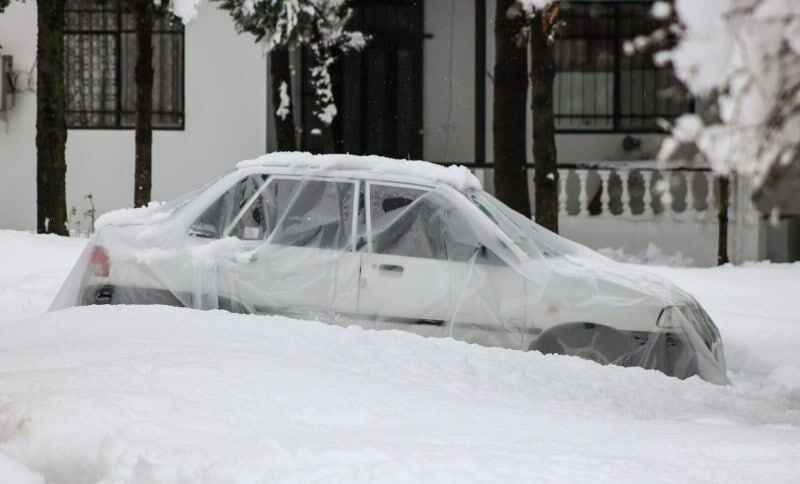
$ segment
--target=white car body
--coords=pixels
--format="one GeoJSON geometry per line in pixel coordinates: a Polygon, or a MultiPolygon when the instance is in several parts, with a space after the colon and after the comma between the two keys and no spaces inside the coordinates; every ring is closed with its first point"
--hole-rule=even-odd
{"type": "Polygon", "coordinates": [[[81,285],[80,303],[123,302],[157,302],[209,309],[220,307],[243,312],[294,315],[343,324],[355,323],[368,328],[400,329],[428,336],[450,336],[477,344],[534,350],[544,334],[560,345],[559,328],[583,328],[637,337],[636,361],[587,346],[570,350],[566,342],[554,350],[606,362],[652,367],[681,376],[707,372],[694,366],[723,368],[720,338],[709,318],[689,296],[666,282],[624,270],[593,252],[516,218],[472,183],[460,183],[461,177],[423,177],[406,168],[409,162],[384,163],[381,170],[365,169],[365,159],[344,156],[335,163],[313,163],[322,158],[305,156],[303,164],[284,163],[278,153],[244,165],[171,209],[153,209],[144,221],[131,218],[111,222],[101,229],[96,242],[103,250],[107,272],[87,271],[81,285]],[[446,256],[417,256],[413,238],[406,242],[403,255],[380,249],[385,236],[390,247],[421,223],[447,226],[456,242],[445,242],[446,256]],[[692,369],[664,370],[663,364],[646,363],[653,346],[673,344],[677,338],[683,347],[702,346],[709,354],[692,357],[692,369]],[[221,234],[208,214],[224,206],[223,198],[255,179],[244,204],[230,209],[221,234]],[[303,187],[312,187],[322,201],[313,206],[315,221],[304,211],[294,220],[287,220],[294,207],[303,203],[303,187]],[[308,232],[316,246],[281,242],[276,239],[308,232]],[[270,209],[278,206],[280,197],[285,197],[286,213],[265,222],[270,209]],[[86,288],[113,288],[110,294],[95,291],[86,297],[86,288]],[[258,211],[257,223],[241,224],[258,211]],[[429,205],[439,210],[426,219],[429,205]],[[687,321],[695,316],[706,321],[687,321]]]}

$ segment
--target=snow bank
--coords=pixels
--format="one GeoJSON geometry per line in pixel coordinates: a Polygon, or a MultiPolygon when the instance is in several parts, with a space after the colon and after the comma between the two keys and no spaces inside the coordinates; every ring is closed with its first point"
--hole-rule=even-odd
{"type": "Polygon", "coordinates": [[[0,329],[0,452],[54,482],[212,482],[317,481],[336,482],[452,481],[607,480],[633,482],[657,475],[661,480],[725,480],[788,482],[800,475],[800,411],[795,403],[798,390],[749,384],[720,387],[694,378],[683,382],[652,371],[601,366],[580,359],[481,347],[445,339],[427,339],[404,332],[375,332],[274,317],[245,316],[162,307],[103,307],[95,306],[50,313],[0,329]]]}
{"type": "Polygon", "coordinates": [[[694,267],[694,259],[690,257],[684,256],[682,252],[678,251],[674,254],[666,254],[660,247],[650,242],[645,249],[638,253],[633,254],[625,252],[623,248],[606,248],[598,249],[597,252],[604,256],[616,261],[632,264],[661,266],[680,267],[694,267]]]}
{"type": "Polygon", "coordinates": [[[481,185],[478,179],[464,166],[445,166],[423,161],[399,160],[377,156],[363,156],[336,154],[330,155],[314,155],[309,153],[295,152],[277,152],[263,155],[255,159],[241,162],[236,165],[238,169],[256,166],[273,166],[290,168],[304,171],[309,169],[322,171],[331,170],[357,170],[370,172],[423,178],[428,181],[446,183],[458,189],[465,189],[469,188],[480,189],[481,185]]]}
{"type": "Polygon", "coordinates": [[[85,241],[0,230],[0,482],[270,482],[275,481],[382,482],[663,481],[797,482],[800,466],[800,301],[796,296],[800,264],[753,264],[705,269],[644,267],[673,280],[696,296],[716,321],[725,342],[731,386],[716,386],[694,378],[683,381],[638,368],[604,367],[576,358],[480,347],[446,339],[427,339],[403,332],[376,332],[277,317],[260,317],[152,306],[83,307],[18,319],[44,311],[85,241]]]}
{"type": "Polygon", "coordinates": [[[50,303],[85,246],[87,239],[61,237],[54,235],[37,235],[25,232],[6,230],[0,230],[0,325],[34,314],[46,311],[50,303]]]}

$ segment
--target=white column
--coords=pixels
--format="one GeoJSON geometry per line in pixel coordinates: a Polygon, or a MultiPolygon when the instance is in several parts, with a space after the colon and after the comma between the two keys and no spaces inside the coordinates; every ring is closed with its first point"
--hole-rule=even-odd
{"type": "Polygon", "coordinates": [[[578,199],[579,207],[578,216],[588,216],[588,210],[587,206],[588,202],[588,196],[586,192],[587,179],[588,175],[588,170],[582,169],[577,169],[575,170],[579,180],[579,188],[578,199]]]}
{"type": "Polygon", "coordinates": [[[600,215],[604,214],[611,215],[609,204],[610,200],[609,185],[610,170],[606,169],[598,169],[597,171],[600,177],[601,181],[600,186],[601,194],[600,198],[601,206],[601,210],[600,215]]]}
{"type": "Polygon", "coordinates": [[[652,196],[651,183],[653,171],[649,170],[642,170],[643,183],[644,187],[642,199],[643,203],[643,216],[649,218],[653,216],[654,214],[652,207],[652,196]]]}
{"type": "Polygon", "coordinates": [[[630,207],[629,178],[630,174],[630,170],[626,168],[617,171],[617,173],[620,178],[622,187],[621,198],[622,211],[621,215],[626,216],[630,216],[632,213],[630,207]]]}
{"type": "Polygon", "coordinates": [[[568,200],[567,187],[567,178],[570,170],[558,170],[558,210],[559,214],[567,214],[567,204],[568,200]]]}

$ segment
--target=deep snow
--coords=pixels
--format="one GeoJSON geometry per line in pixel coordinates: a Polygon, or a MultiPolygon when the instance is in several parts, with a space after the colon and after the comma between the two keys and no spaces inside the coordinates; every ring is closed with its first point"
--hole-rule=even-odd
{"type": "Polygon", "coordinates": [[[261,317],[160,307],[87,307],[42,314],[82,248],[83,241],[0,230],[0,482],[257,482],[288,481],[403,482],[438,481],[506,482],[515,481],[799,482],[800,478],[800,282],[800,265],[758,264],[708,269],[646,267],[670,278],[695,295],[717,322],[724,340],[732,386],[715,386],[695,378],[683,381],[638,368],[603,367],[580,359],[474,346],[451,340],[426,339],[408,333],[368,331],[276,317],[261,317]]]}

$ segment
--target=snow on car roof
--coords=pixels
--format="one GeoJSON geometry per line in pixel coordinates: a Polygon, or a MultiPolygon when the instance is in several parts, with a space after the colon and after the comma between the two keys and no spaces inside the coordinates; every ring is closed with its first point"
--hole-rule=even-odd
{"type": "Polygon", "coordinates": [[[459,165],[445,166],[423,161],[393,159],[379,156],[361,156],[345,154],[338,154],[316,155],[304,152],[275,152],[264,155],[252,160],[242,161],[236,165],[237,169],[265,166],[269,166],[293,169],[300,171],[312,170],[317,171],[354,171],[405,176],[423,179],[427,181],[446,183],[457,189],[482,189],[481,183],[466,167],[459,165]]]}

